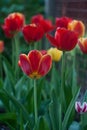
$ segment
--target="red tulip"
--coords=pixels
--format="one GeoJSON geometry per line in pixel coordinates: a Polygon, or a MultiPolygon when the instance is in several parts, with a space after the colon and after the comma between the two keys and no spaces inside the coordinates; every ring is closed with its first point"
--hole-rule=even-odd
{"type": "Polygon", "coordinates": [[[87,38],[81,38],[78,40],[78,44],[80,48],[83,53],[87,54],[87,38]]]}
{"type": "Polygon", "coordinates": [[[68,25],[72,20],[71,18],[67,17],[63,17],[59,18],[57,17],[55,21],[56,26],[59,27],[63,27],[67,29],[68,25]]]}
{"type": "Polygon", "coordinates": [[[40,51],[36,50],[33,50],[29,52],[28,55],[22,54],[20,56],[19,65],[25,74],[29,76],[31,78],[36,78],[37,79],[41,77],[46,75],[49,71],[52,65],[52,61],[51,56],[47,54],[43,55],[40,51]]]}
{"type": "Polygon", "coordinates": [[[32,17],[31,22],[37,24],[41,25],[43,28],[45,33],[49,32],[50,31],[54,30],[55,26],[52,24],[51,20],[46,19],[45,20],[43,16],[39,14],[40,15],[36,15],[32,17]]]}
{"type": "Polygon", "coordinates": [[[44,32],[43,28],[39,25],[33,24],[28,24],[30,25],[25,25],[22,30],[25,40],[29,43],[31,42],[35,42],[41,40],[42,36],[43,38],[44,32]]]}
{"type": "Polygon", "coordinates": [[[78,38],[78,34],[74,31],[71,31],[64,28],[57,28],[56,33],[55,31],[55,36],[54,37],[48,34],[46,35],[49,41],[50,41],[52,45],[56,47],[60,50],[65,51],[70,51],[71,50],[76,46],[78,38]]]}
{"type": "Polygon", "coordinates": [[[1,54],[4,50],[4,43],[1,39],[0,41],[0,52],[1,54]]]}
{"type": "Polygon", "coordinates": [[[43,15],[39,14],[34,16],[31,18],[31,23],[36,23],[36,24],[40,23],[41,20],[45,20],[44,19],[43,15]]]}
{"type": "Polygon", "coordinates": [[[15,34],[21,30],[25,22],[25,18],[23,14],[19,13],[12,13],[10,14],[6,17],[4,21],[4,25],[2,25],[2,27],[4,31],[6,36],[9,38],[13,37],[15,34]]]}

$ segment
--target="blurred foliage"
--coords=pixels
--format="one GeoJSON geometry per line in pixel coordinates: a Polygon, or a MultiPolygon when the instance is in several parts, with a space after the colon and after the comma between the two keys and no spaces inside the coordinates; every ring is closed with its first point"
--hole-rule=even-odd
{"type": "Polygon", "coordinates": [[[31,16],[36,14],[39,13],[44,13],[44,0],[36,0],[38,1],[34,0],[1,0],[0,3],[0,23],[3,23],[3,19],[10,13],[15,12],[23,12],[21,13],[25,14],[26,17],[28,21],[29,21],[29,20],[31,16]]]}

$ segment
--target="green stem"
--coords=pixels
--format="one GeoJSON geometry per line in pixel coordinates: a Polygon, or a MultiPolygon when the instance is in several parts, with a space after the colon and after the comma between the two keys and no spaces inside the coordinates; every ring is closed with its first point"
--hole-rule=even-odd
{"type": "Polygon", "coordinates": [[[3,78],[3,74],[2,65],[2,54],[0,52],[0,77],[3,78]]]}
{"type": "MultiPolygon", "coordinates": [[[[55,62],[53,62],[53,64],[52,64],[52,74],[51,74],[51,82],[52,82],[52,84],[55,83],[55,74],[54,74],[54,71],[55,71],[55,62]]],[[[53,85],[52,85],[53,86],[53,85]]]]}
{"type": "Polygon", "coordinates": [[[64,91],[65,81],[65,52],[63,52],[62,61],[61,74],[61,90],[60,94],[61,102],[60,100],[61,106],[61,112],[60,110],[61,114],[60,112],[61,118],[60,120],[59,118],[60,123],[59,128],[60,126],[59,130],[62,130],[62,117],[63,107],[65,107],[65,95],[64,91]]]}
{"type": "Polygon", "coordinates": [[[37,106],[37,92],[36,83],[36,79],[34,79],[34,107],[35,119],[35,125],[37,122],[38,117],[37,106]]]}
{"type": "Polygon", "coordinates": [[[73,61],[72,65],[73,63],[72,68],[72,93],[74,97],[74,95],[77,90],[77,86],[76,88],[77,84],[77,79],[76,81],[77,76],[76,73],[77,75],[76,70],[76,47],[73,51],[73,56],[72,57],[73,61]]]}
{"type": "Polygon", "coordinates": [[[83,127],[84,121],[84,114],[81,114],[81,130],[84,130],[84,125],[83,127]]]}
{"type": "Polygon", "coordinates": [[[63,104],[65,100],[64,93],[65,80],[65,52],[63,52],[62,61],[61,76],[61,99],[62,97],[61,101],[63,101],[63,104]]]}
{"type": "Polygon", "coordinates": [[[19,50],[19,46],[18,35],[14,37],[15,45],[15,60],[14,58],[15,62],[15,74],[17,78],[18,75],[18,62],[19,50]]]}
{"type": "Polygon", "coordinates": [[[63,129],[62,128],[62,116],[61,107],[61,103],[59,106],[59,130],[63,129]]]}
{"type": "Polygon", "coordinates": [[[14,70],[15,68],[15,48],[14,37],[12,40],[12,66],[14,70]]]}

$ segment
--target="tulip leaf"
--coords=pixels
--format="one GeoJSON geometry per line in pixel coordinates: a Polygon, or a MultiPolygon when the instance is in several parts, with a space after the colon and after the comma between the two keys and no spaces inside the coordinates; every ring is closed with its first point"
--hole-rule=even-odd
{"type": "Polygon", "coordinates": [[[7,108],[6,109],[8,112],[10,108],[9,107],[9,102],[8,97],[1,89],[0,92],[0,99],[4,105],[5,107],[5,108],[3,108],[3,105],[2,108],[4,109],[7,108]]]}
{"type": "Polygon", "coordinates": [[[14,104],[16,110],[17,109],[18,110],[19,109],[20,111],[20,107],[23,113],[23,118],[27,121],[28,120],[29,121],[29,125],[28,125],[31,130],[33,126],[31,119],[30,117],[29,119],[29,115],[28,112],[25,108],[15,97],[10,94],[4,89],[3,88],[3,92],[7,95],[5,96],[8,96],[9,100],[14,104]]]}
{"type": "Polygon", "coordinates": [[[0,114],[0,122],[4,123],[7,122],[9,124],[11,124],[11,126],[15,127],[17,122],[17,117],[15,113],[4,113],[0,114]]]}
{"type": "Polygon", "coordinates": [[[52,124],[53,130],[58,130],[59,128],[59,122],[58,124],[59,120],[59,106],[58,99],[56,95],[55,91],[53,88],[51,95],[51,103],[49,105],[49,112],[52,124]]]}
{"type": "Polygon", "coordinates": [[[39,122],[39,126],[38,130],[50,130],[49,127],[48,123],[45,117],[40,117],[39,122]]]}
{"type": "Polygon", "coordinates": [[[75,121],[73,122],[72,123],[69,128],[68,130],[81,130],[80,127],[80,123],[79,123],[75,121]]]}
{"type": "Polygon", "coordinates": [[[79,89],[76,93],[75,95],[72,99],[68,107],[64,117],[62,125],[62,129],[66,130],[66,127],[71,113],[75,104],[75,102],[79,94],[80,90],[80,87],[79,89]]]}

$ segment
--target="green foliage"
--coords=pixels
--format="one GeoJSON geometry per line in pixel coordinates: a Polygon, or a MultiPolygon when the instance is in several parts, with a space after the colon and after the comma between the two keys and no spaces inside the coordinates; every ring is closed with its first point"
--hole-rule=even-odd
{"type": "Polygon", "coordinates": [[[79,123],[74,121],[74,123],[73,121],[69,128],[69,130],[82,130],[80,128],[80,124],[79,123]]]}

